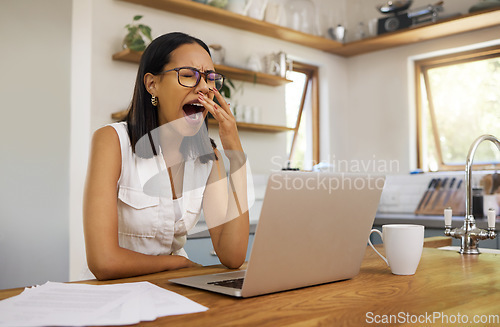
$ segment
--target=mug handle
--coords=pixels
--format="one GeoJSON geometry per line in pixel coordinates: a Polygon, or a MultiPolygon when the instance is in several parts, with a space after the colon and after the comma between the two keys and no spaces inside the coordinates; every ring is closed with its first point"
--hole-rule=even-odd
{"type": "Polygon", "coordinates": [[[375,248],[371,242],[370,237],[373,232],[375,232],[379,234],[383,243],[383,236],[382,232],[381,232],[377,229],[372,229],[370,232],[369,236],[368,241],[369,244],[372,248],[386,263],[389,266],[388,260],[382,255],[381,255],[379,251],[375,249],[375,248]]]}

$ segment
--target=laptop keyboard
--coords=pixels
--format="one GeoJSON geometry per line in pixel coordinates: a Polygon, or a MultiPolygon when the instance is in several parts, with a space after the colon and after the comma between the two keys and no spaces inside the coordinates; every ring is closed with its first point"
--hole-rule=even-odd
{"type": "Polygon", "coordinates": [[[209,284],[226,287],[238,289],[242,289],[244,278],[234,278],[236,279],[231,279],[219,281],[211,282],[207,283],[209,284]]]}

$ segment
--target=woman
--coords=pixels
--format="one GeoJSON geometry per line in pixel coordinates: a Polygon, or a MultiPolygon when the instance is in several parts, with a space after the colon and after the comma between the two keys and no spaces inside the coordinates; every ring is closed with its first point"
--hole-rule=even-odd
{"type": "Polygon", "coordinates": [[[244,262],[247,249],[249,229],[246,187],[246,161],[234,119],[228,105],[218,91],[222,85],[223,76],[215,72],[207,45],[200,40],[182,33],[169,33],[154,40],[142,55],[132,100],[126,122],[111,124],[96,131],[93,136],[84,199],[84,229],[88,267],[98,280],[120,278],[198,265],[189,260],[183,248],[188,230],[196,224],[202,206],[214,248],[222,264],[230,268],[238,268],[244,262]],[[209,111],[218,123],[221,142],[230,164],[228,180],[221,155],[206,132],[206,116],[209,111]]]}

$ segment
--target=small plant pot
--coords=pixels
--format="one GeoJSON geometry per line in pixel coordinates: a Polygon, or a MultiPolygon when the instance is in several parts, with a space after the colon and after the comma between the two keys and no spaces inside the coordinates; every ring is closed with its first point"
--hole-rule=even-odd
{"type": "Polygon", "coordinates": [[[141,34],[136,34],[134,35],[129,35],[125,36],[122,42],[122,45],[123,49],[129,49],[135,51],[144,51],[147,46],[150,42],[144,38],[141,34]]]}
{"type": "MultiPolygon", "coordinates": [[[[122,47],[125,49],[129,49],[135,51],[144,51],[149,43],[152,41],[151,33],[151,29],[149,26],[141,24],[134,23],[124,26],[128,31],[122,42],[122,47]]],[[[143,17],[140,15],[135,15],[133,19],[135,23],[143,17]]]]}

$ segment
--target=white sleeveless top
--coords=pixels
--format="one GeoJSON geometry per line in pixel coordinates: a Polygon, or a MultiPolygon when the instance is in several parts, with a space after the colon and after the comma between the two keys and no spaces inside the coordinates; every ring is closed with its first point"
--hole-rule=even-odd
{"type": "Polygon", "coordinates": [[[121,173],[118,183],[118,197],[117,202],[119,243],[121,247],[145,254],[152,255],[180,255],[188,257],[183,248],[186,241],[187,232],[197,223],[200,215],[204,190],[214,162],[201,163],[198,159],[185,161],[182,197],[174,200],[165,162],[161,154],[149,159],[140,158],[133,153],[125,121],[118,123],[110,124],[116,131],[119,137],[122,157],[121,173]],[[160,180],[161,190],[154,195],[148,195],[147,187],[156,179],[160,180]]]}

